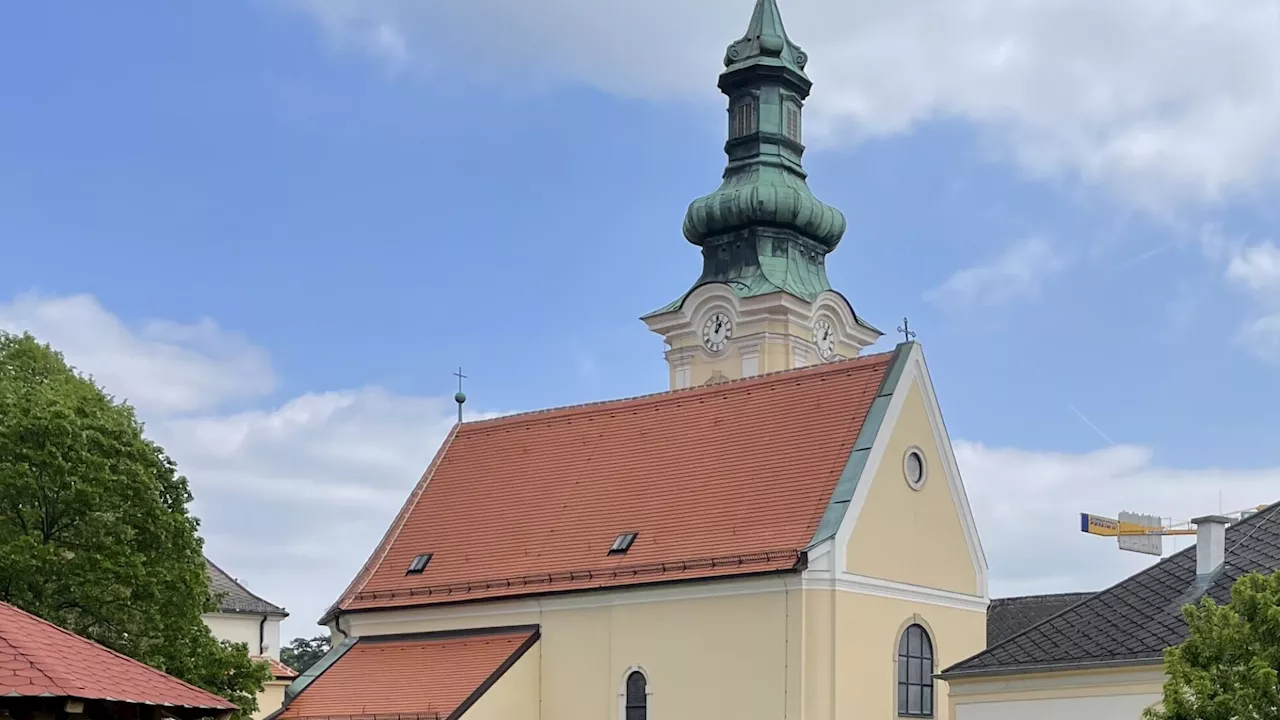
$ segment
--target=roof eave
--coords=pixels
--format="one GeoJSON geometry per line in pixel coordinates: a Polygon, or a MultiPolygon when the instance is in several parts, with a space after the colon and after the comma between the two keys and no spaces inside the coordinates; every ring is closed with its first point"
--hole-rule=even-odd
{"type": "Polygon", "coordinates": [[[971,679],[1057,672],[1129,668],[1135,667],[1163,665],[1163,655],[1150,657],[1106,659],[1055,663],[1044,663],[1004,666],[997,666],[967,669],[954,666],[934,675],[935,678],[950,681],[958,679],[971,679]]]}

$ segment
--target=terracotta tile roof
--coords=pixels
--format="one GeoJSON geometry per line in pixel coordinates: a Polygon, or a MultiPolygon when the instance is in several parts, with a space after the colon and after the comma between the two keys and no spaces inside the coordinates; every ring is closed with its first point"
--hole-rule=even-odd
{"type": "Polygon", "coordinates": [[[345,610],[414,605],[794,569],[817,528],[895,353],[883,354],[705,387],[610,402],[530,413],[458,425],[446,440],[377,549],[334,608],[345,610]],[[607,554],[617,535],[638,532],[632,548],[623,555],[607,554]],[[405,573],[416,555],[433,555],[422,574],[405,573]]]}
{"type": "Polygon", "coordinates": [[[402,636],[361,637],[291,699],[277,718],[365,718],[395,716],[434,720],[455,717],[467,708],[539,639],[536,626],[402,636]]]}
{"type": "Polygon", "coordinates": [[[296,678],[299,674],[294,670],[280,661],[268,656],[252,656],[256,660],[266,662],[270,667],[273,679],[280,680],[286,680],[296,678]]]}
{"type": "Polygon", "coordinates": [[[45,621],[8,604],[0,603],[0,696],[41,696],[68,697],[89,700],[108,700],[161,706],[233,710],[235,706],[227,701],[45,621]]]}

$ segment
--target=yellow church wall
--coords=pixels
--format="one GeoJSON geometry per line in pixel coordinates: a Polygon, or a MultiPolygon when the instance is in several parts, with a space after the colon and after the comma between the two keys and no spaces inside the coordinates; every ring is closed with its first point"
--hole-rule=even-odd
{"type": "Polygon", "coordinates": [[[465,720],[540,720],[541,707],[540,642],[532,647],[514,664],[467,710],[460,716],[465,720]]]}
{"type": "Polygon", "coordinates": [[[912,380],[894,427],[881,429],[890,433],[883,457],[876,469],[846,546],[846,566],[849,573],[972,595],[980,594],[977,576],[961,522],[961,511],[947,481],[942,452],[935,441],[924,396],[917,381],[912,380]],[[922,490],[913,490],[904,480],[903,459],[909,447],[919,447],[925,458],[926,480],[922,490]]]}
{"type": "MultiPolygon", "coordinates": [[[[836,718],[859,717],[888,719],[897,717],[897,651],[900,637],[909,625],[918,623],[928,631],[934,647],[934,673],[984,649],[986,638],[986,613],[982,610],[963,609],[847,592],[836,593],[836,649],[834,703],[837,710],[836,718]]],[[[935,719],[947,720],[947,685],[941,681],[935,681],[935,719]]]]}
{"type": "MultiPolygon", "coordinates": [[[[535,624],[541,626],[541,638],[525,659],[535,658],[538,665],[537,695],[515,683],[508,695],[540,698],[541,718],[560,720],[595,720],[618,717],[624,678],[633,669],[641,669],[649,680],[651,716],[672,720],[732,717],[744,720],[799,720],[803,617],[802,590],[785,588],[781,578],[771,578],[769,590],[740,594],[617,604],[594,602],[584,607],[546,605],[534,610],[502,613],[495,602],[484,613],[451,616],[420,611],[407,621],[405,611],[346,615],[342,621],[354,635],[425,632],[466,628],[535,624]]],[[[627,590],[609,592],[608,597],[626,598],[627,590]]]]}

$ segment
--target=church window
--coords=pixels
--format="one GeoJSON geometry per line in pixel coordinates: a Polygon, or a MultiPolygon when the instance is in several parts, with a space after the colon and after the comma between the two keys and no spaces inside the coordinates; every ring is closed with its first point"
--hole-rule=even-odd
{"type": "Polygon", "coordinates": [[[406,573],[407,574],[421,574],[425,569],[429,563],[433,555],[429,553],[416,556],[412,561],[406,573]]]}
{"type": "Polygon", "coordinates": [[[801,111],[798,105],[792,102],[789,102],[784,105],[784,133],[786,137],[798,143],[801,141],[801,111]]]}
{"type": "Polygon", "coordinates": [[[623,720],[647,720],[647,706],[648,694],[647,679],[641,671],[637,670],[630,673],[626,679],[624,693],[624,715],[623,720]]]}
{"type": "Polygon", "coordinates": [[[903,469],[906,482],[913,490],[919,490],[923,488],[927,475],[927,469],[922,451],[918,448],[912,447],[906,451],[903,460],[903,469]]]}
{"type": "Polygon", "coordinates": [[[758,127],[757,106],[753,98],[733,105],[730,115],[730,138],[744,137],[757,131],[758,127]]]}
{"type": "Polygon", "coordinates": [[[629,550],[639,533],[632,532],[618,535],[610,549],[608,554],[623,554],[629,550]]]}
{"type": "Polygon", "coordinates": [[[897,660],[897,708],[899,716],[914,717],[934,717],[933,646],[927,631],[920,624],[912,624],[906,628],[900,639],[897,660]]]}

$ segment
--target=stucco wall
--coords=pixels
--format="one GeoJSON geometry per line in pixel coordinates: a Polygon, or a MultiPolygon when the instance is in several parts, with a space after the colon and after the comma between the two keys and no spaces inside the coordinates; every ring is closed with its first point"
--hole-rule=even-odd
{"type": "Polygon", "coordinates": [[[531,648],[461,716],[466,720],[540,720],[541,701],[540,642],[531,648]]]}
{"type": "Polygon", "coordinates": [[[1153,668],[1133,668],[1078,672],[1010,675],[1003,678],[957,679],[953,684],[951,702],[955,720],[1080,720],[1140,720],[1143,710],[1161,701],[1164,674],[1158,666],[1153,668]]]}
{"type": "Polygon", "coordinates": [[[214,613],[203,615],[203,619],[215,637],[221,640],[246,644],[250,655],[268,655],[278,660],[280,651],[280,618],[268,616],[265,627],[261,627],[262,641],[268,646],[265,654],[260,647],[260,628],[263,619],[262,615],[231,613],[214,613]]]}
{"type": "MultiPolygon", "coordinates": [[[[541,700],[541,718],[560,720],[599,720],[618,717],[620,688],[630,669],[640,668],[649,679],[651,717],[666,720],[704,720],[711,717],[732,717],[738,720],[800,720],[801,591],[787,586],[779,576],[748,585],[761,590],[733,595],[607,605],[609,598],[635,597],[635,592],[602,594],[575,607],[550,603],[521,612],[493,613],[494,606],[431,614],[415,611],[347,615],[342,622],[355,635],[421,632],[462,628],[534,624],[541,625],[541,641],[525,656],[538,662],[538,694],[525,696],[530,702],[541,700]]],[[[514,703],[515,690],[502,703],[514,703]]]]}
{"type": "Polygon", "coordinates": [[[257,696],[258,704],[258,710],[252,715],[256,720],[260,720],[281,707],[284,700],[284,692],[289,683],[283,682],[268,682],[261,693],[257,696]]]}
{"type": "Polygon", "coordinates": [[[930,425],[925,398],[917,382],[912,382],[873,479],[846,548],[847,568],[850,573],[973,595],[979,593],[977,576],[961,522],[961,510],[948,484],[941,452],[930,425]],[[904,480],[903,459],[909,447],[919,447],[925,458],[926,480],[922,490],[913,490],[904,480]]]}
{"type": "Polygon", "coordinates": [[[958,705],[955,720],[1140,720],[1144,709],[1160,700],[1160,694],[1105,696],[995,702],[958,705]]]}

